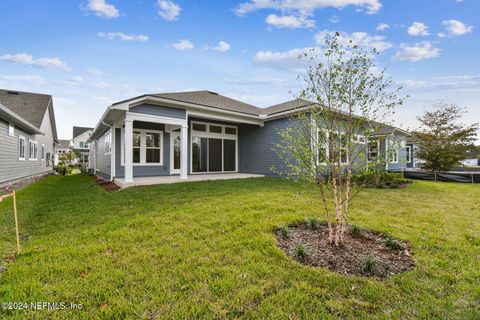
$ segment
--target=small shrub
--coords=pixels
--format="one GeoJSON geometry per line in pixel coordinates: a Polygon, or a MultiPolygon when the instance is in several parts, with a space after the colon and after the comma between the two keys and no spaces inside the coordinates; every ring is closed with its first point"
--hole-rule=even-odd
{"type": "Polygon", "coordinates": [[[365,230],[361,227],[356,225],[350,225],[349,227],[350,233],[354,236],[358,237],[363,235],[364,231],[365,230]]]}
{"type": "Polygon", "coordinates": [[[393,237],[389,236],[388,235],[385,239],[385,244],[389,249],[394,250],[399,250],[404,249],[404,247],[401,243],[400,241],[393,237]]]}
{"type": "Polygon", "coordinates": [[[362,270],[371,274],[373,274],[376,270],[378,266],[378,260],[376,257],[372,256],[366,256],[368,257],[364,257],[361,261],[361,264],[362,270]]]}
{"type": "Polygon", "coordinates": [[[314,217],[307,217],[309,218],[305,218],[305,225],[309,228],[313,230],[318,229],[321,223],[320,220],[314,217]]]}
{"type": "Polygon", "coordinates": [[[296,256],[300,261],[304,261],[308,256],[309,254],[308,250],[306,246],[302,244],[297,244],[295,247],[295,252],[296,256]]]}
{"type": "Polygon", "coordinates": [[[277,227],[275,231],[277,235],[281,237],[286,238],[289,236],[290,231],[289,231],[288,227],[284,226],[285,225],[281,225],[277,227]]]}

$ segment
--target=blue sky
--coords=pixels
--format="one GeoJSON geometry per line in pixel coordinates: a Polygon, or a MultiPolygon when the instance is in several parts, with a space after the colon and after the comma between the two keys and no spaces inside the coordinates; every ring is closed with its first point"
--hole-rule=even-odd
{"type": "Polygon", "coordinates": [[[408,129],[417,126],[416,117],[437,101],[455,102],[468,108],[467,122],[480,119],[480,39],[477,25],[480,0],[239,0],[188,1],[184,0],[42,0],[1,0],[0,5],[0,87],[5,88],[53,94],[59,134],[61,138],[70,138],[73,125],[94,126],[107,106],[116,101],[146,93],[207,89],[263,107],[289,100],[301,87],[296,78],[302,67],[296,57],[302,50],[318,46],[321,36],[339,30],[345,39],[352,39],[369,50],[374,47],[382,51],[377,62],[388,71],[410,97],[395,116],[395,123],[408,129]]]}

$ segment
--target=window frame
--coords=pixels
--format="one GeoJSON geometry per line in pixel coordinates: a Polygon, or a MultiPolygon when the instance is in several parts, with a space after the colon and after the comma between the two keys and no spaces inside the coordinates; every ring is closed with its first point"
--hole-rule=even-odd
{"type": "Polygon", "coordinates": [[[45,160],[45,144],[41,144],[40,154],[42,162],[43,161],[45,160]]]}
{"type": "Polygon", "coordinates": [[[238,172],[239,158],[238,147],[239,149],[238,134],[238,126],[211,122],[191,121],[190,126],[190,137],[189,142],[190,154],[189,158],[190,164],[190,174],[204,174],[227,173],[234,173],[238,172]],[[209,171],[209,153],[207,150],[207,171],[197,172],[193,172],[193,137],[218,139],[222,140],[221,156],[222,158],[222,171],[209,171]],[[224,140],[235,140],[235,171],[224,171],[224,140]],[[222,127],[222,133],[218,133],[210,132],[210,126],[222,127]],[[193,128],[195,124],[204,125],[206,126],[206,131],[198,131],[193,128]],[[231,128],[236,130],[235,134],[226,133],[226,128],[231,128]]]}
{"type": "MultiPolygon", "coordinates": [[[[133,132],[140,132],[140,162],[136,163],[132,161],[133,166],[164,166],[164,131],[160,130],[143,129],[137,128],[133,128],[133,132]],[[159,136],[160,148],[160,162],[152,163],[146,162],[146,132],[151,133],[159,133],[160,137],[159,136]]],[[[125,146],[124,135],[125,129],[121,127],[121,166],[125,166],[125,146]]],[[[133,143],[132,145],[132,157],[133,155],[133,143]]]]}
{"type": "Polygon", "coordinates": [[[37,161],[38,159],[38,142],[32,139],[29,139],[29,158],[27,158],[31,161],[37,161]],[[33,151],[33,156],[35,157],[32,157],[32,149],[33,151]],[[33,146],[33,150],[32,148],[33,146]]]}
{"type": "Polygon", "coordinates": [[[26,160],[26,141],[27,141],[25,137],[21,135],[19,135],[18,140],[18,154],[19,160],[24,161],[26,160]],[[20,142],[22,139],[23,141],[23,157],[21,157],[21,152],[20,154],[21,148],[22,146],[20,142]]]}
{"type": "Polygon", "coordinates": [[[399,163],[399,152],[400,148],[396,148],[392,149],[394,146],[394,141],[388,139],[388,163],[390,163],[394,164],[399,163]],[[393,155],[393,159],[392,161],[392,157],[393,155]]]}
{"type": "Polygon", "coordinates": [[[111,155],[112,149],[112,130],[109,130],[105,135],[105,155],[111,155]]]}
{"type": "Polygon", "coordinates": [[[8,133],[7,131],[8,136],[14,137],[15,135],[15,126],[12,122],[8,122],[8,133]]]}

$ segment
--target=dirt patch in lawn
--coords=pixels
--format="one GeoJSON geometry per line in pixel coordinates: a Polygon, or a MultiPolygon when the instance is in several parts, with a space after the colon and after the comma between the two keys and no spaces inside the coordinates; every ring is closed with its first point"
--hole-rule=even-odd
{"type": "Polygon", "coordinates": [[[349,232],[345,234],[343,244],[337,247],[328,242],[328,227],[322,223],[312,227],[311,223],[299,223],[286,227],[282,227],[276,230],[279,247],[285,251],[287,255],[303,264],[318,267],[322,267],[341,274],[381,278],[414,269],[415,265],[412,255],[411,246],[405,241],[396,239],[377,233],[354,227],[349,227],[349,232]]]}
{"type": "Polygon", "coordinates": [[[118,190],[121,188],[118,186],[113,182],[105,180],[97,176],[93,175],[91,175],[92,179],[96,182],[95,183],[102,187],[105,191],[109,192],[113,192],[118,190]]]}

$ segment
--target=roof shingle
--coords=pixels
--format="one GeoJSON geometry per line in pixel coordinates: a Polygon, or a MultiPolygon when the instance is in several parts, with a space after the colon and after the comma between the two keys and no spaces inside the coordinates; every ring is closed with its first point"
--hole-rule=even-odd
{"type": "Polygon", "coordinates": [[[52,98],[50,95],[15,91],[11,90],[0,89],[0,103],[39,129],[40,128],[46,112],[52,98]]]}
{"type": "Polygon", "coordinates": [[[73,126],[73,129],[72,138],[74,138],[85,132],[89,130],[93,130],[93,128],[87,127],[81,127],[73,126]]]}

